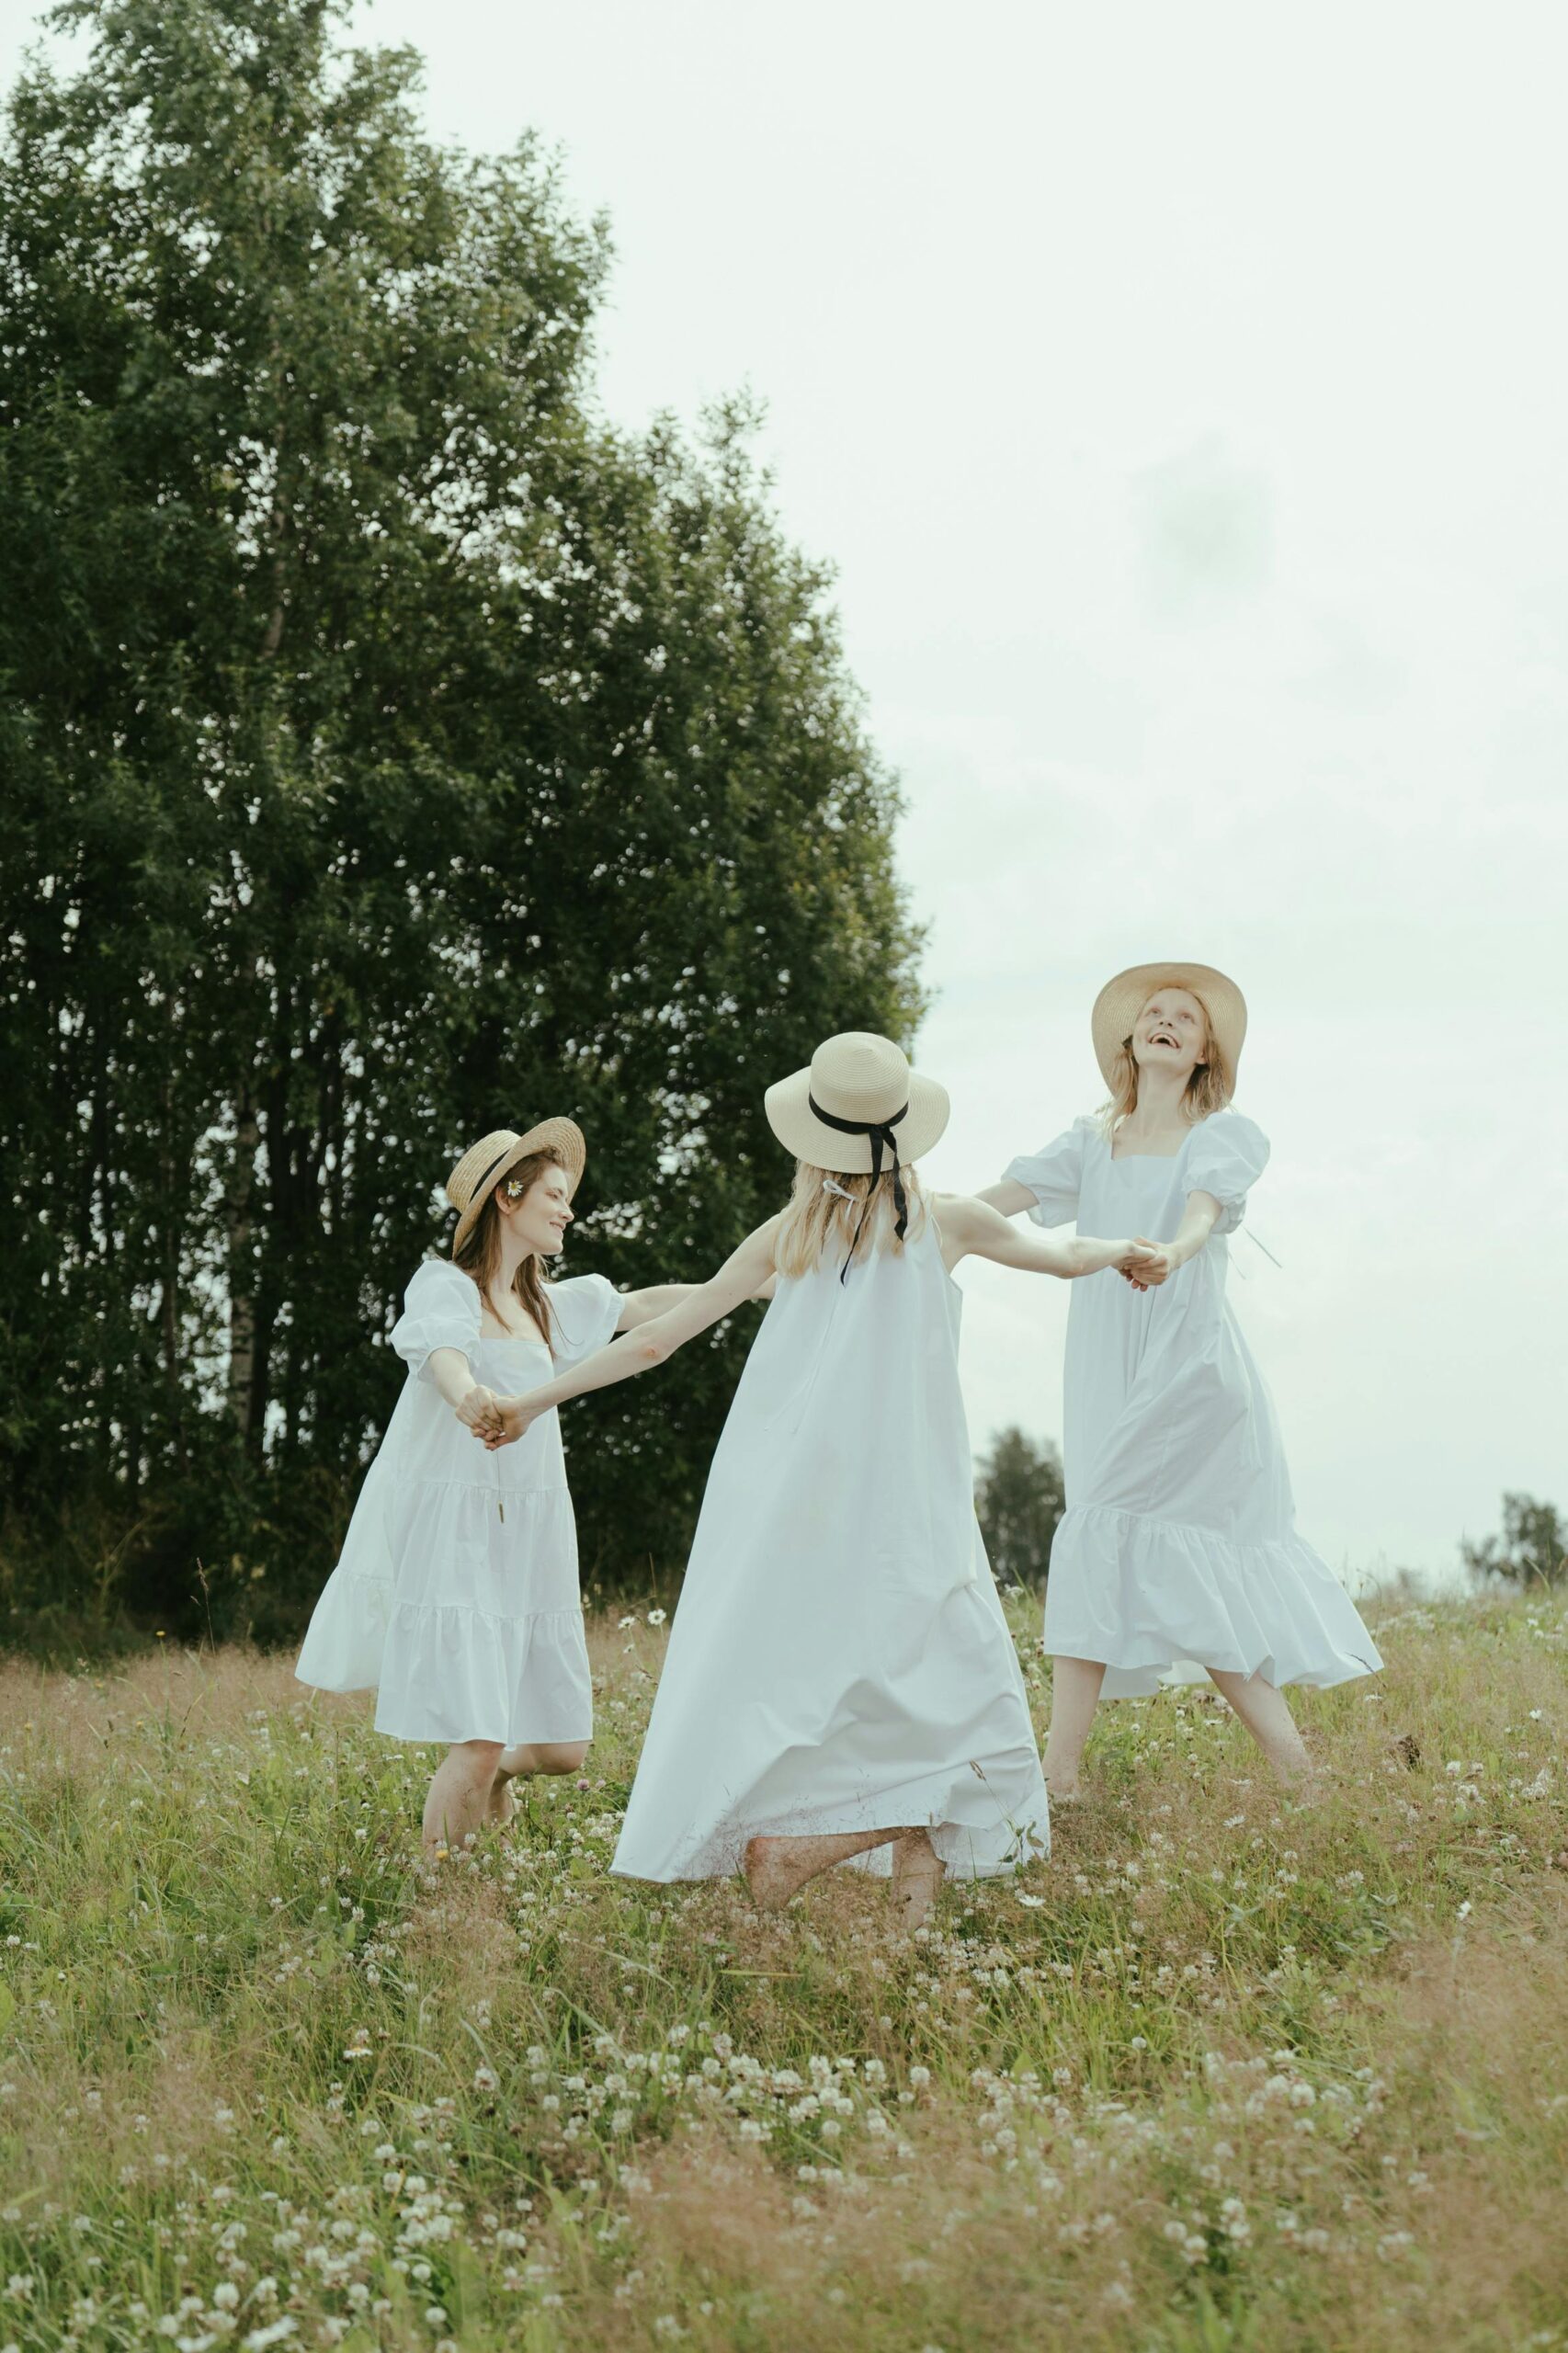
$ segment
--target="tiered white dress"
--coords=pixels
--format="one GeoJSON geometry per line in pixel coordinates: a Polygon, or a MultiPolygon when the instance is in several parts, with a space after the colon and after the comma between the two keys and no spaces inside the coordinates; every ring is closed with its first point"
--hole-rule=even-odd
{"type": "Polygon", "coordinates": [[[1241,1224],[1247,1191],[1267,1163],[1268,1143],[1254,1121],[1227,1109],[1196,1125],[1175,1157],[1113,1157],[1101,1122],[1086,1116],[1040,1153],[1016,1159],[1006,1173],[1035,1194],[1034,1221],[1051,1227],[1075,1219],[1082,1233],[1173,1240],[1192,1191],[1209,1192],[1222,1207],[1208,1245],[1161,1288],[1138,1294],[1110,1269],[1073,1284],[1067,1343],[1063,1449],[1067,1509],[1056,1531],[1050,1564],[1044,1629],[1047,1653],[1107,1663],[1106,1697],[1146,1695],[1180,1662],[1264,1677],[1273,1684],[1332,1685],[1381,1668],[1378,1651],[1338,1579],[1297,1532],[1288,1469],[1271,1397],[1227,1302],[1228,1235],[1241,1224]]]}
{"type": "Polygon", "coordinates": [[[623,1302],[605,1278],[588,1275],[549,1285],[555,1344],[483,1336],[480,1292],[470,1278],[449,1262],[430,1260],[416,1269],[391,1339],[409,1368],[403,1389],[362,1487],[338,1562],[316,1605],[295,1672],[303,1683],[337,1692],[377,1687],[376,1728],[406,1740],[576,1743],[592,1737],[592,1688],[582,1619],[575,1529],[558,1413],[542,1415],[517,1443],[488,1454],[432,1385],[427,1360],[441,1347],[460,1350],[478,1381],[507,1395],[538,1386],[611,1338],[623,1302]]]}
{"type": "Polygon", "coordinates": [[[751,1835],[817,1834],[925,1824],[949,1870],[960,1877],[996,1873],[1049,1848],[1047,1798],[1018,1662],[986,1563],[973,1510],[971,1454],[958,1374],[959,1292],[943,1265],[938,1233],[930,1224],[902,1251],[858,1256],[841,1283],[841,1260],[779,1283],[744,1367],[713,1461],[656,1699],[613,1870],[660,1882],[732,1874],[751,1835]]]}

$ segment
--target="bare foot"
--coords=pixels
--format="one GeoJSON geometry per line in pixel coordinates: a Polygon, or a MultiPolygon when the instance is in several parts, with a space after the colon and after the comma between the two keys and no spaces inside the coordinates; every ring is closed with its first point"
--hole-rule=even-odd
{"type": "Polygon", "coordinates": [[[757,1836],[747,1841],[743,1857],[743,1870],[749,1890],[759,1909],[771,1912],[783,1909],[812,1874],[812,1861],[800,1851],[814,1842],[789,1837],[757,1836]]]}
{"type": "Polygon", "coordinates": [[[492,1787],[487,1802],[485,1819],[488,1825],[499,1827],[509,1824],[517,1812],[517,1802],[510,1777],[498,1774],[492,1787]]]}
{"type": "Polygon", "coordinates": [[[907,1933],[924,1923],[931,1913],[945,1875],[945,1866],[935,1852],[927,1832],[922,1829],[909,1833],[893,1844],[891,1892],[895,1918],[907,1933]]]}
{"type": "Polygon", "coordinates": [[[1082,1802],[1085,1794],[1082,1783],[1075,1779],[1071,1782],[1047,1782],[1049,1802],[1052,1805],[1073,1805],[1082,1802]]]}

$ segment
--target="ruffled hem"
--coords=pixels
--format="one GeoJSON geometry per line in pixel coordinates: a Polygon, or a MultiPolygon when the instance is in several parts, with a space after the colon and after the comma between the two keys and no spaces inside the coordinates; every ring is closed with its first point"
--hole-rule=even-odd
{"type": "Polygon", "coordinates": [[[387,1581],[338,1571],[322,1594],[296,1668],[297,1679],[316,1688],[341,1692],[377,1688],[376,1729],[404,1740],[450,1743],[472,1740],[571,1744],[592,1738],[592,1682],[580,1607],[514,1615],[492,1613],[466,1604],[429,1605],[398,1600],[387,1581]]]}
{"type": "MultiPolygon", "coordinates": [[[[611,1866],[613,1874],[661,1883],[732,1876],[740,1870],[745,1845],[755,1836],[805,1836],[924,1825],[950,1877],[966,1880],[1008,1873],[1050,1852],[1049,1807],[1037,1754],[1032,1748],[948,1766],[852,1802],[761,1812],[736,1805],[686,1849],[653,1856],[645,1838],[623,1836],[611,1866]]],[[[852,1859],[858,1867],[884,1875],[891,1871],[891,1849],[883,1847],[852,1859]]]]}
{"type": "Polygon", "coordinates": [[[1104,1698],[1149,1696],[1175,1673],[1191,1665],[1244,1676],[1259,1675],[1276,1687],[1292,1683],[1325,1688],[1381,1670],[1381,1659],[1351,1599],[1324,1561],[1296,1534],[1253,1544],[1238,1544],[1201,1527],[1159,1519],[1101,1505],[1070,1508],[1055,1532],[1047,1590],[1043,1643],[1049,1654],[1105,1662],[1104,1698]]]}

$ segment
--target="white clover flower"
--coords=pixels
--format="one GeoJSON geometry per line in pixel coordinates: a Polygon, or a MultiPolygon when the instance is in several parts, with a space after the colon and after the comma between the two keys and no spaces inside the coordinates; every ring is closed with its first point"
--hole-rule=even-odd
{"type": "Polygon", "coordinates": [[[222,2312],[233,2312],[240,2302],[239,2289],[231,2281],[225,2281],[217,2286],[213,2291],[211,2301],[213,2307],[222,2312]]]}

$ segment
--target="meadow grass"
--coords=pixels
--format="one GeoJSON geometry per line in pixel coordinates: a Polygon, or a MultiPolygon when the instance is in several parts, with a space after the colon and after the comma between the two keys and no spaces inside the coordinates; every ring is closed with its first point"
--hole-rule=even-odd
{"type": "MultiPolygon", "coordinates": [[[[1553,1600],[1403,1608],[1381,1622],[1385,1676],[1297,1702],[1326,1778],[1309,1799],[1283,1798],[1221,1705],[1189,1689],[1104,1710],[1090,1753],[1093,1796],[1057,1818],[1053,1858],[1017,1879],[949,1890],[930,1929],[900,1942],[877,1883],[840,1871],[769,1919],[733,1883],[651,1891],[607,1876],[663,1648],[642,1610],[593,1620],[600,1732],[580,1778],[528,1786],[517,1819],[463,1859],[430,1870],[416,1856],[418,1806],[434,1755],[377,1737],[366,1704],[304,1694],[286,1661],[233,1651],[154,1656],[104,1674],[0,1668],[0,2349],[339,2346],[349,2348],[744,2347],[759,2353],[961,2353],[1055,2341],[1149,2353],[1361,2353],[1568,2346],[1568,1833],[1561,1761],[1568,1612],[1553,1600]]],[[[1019,1601],[1014,1621],[1043,1718],[1034,1608],[1019,1601]]]]}

